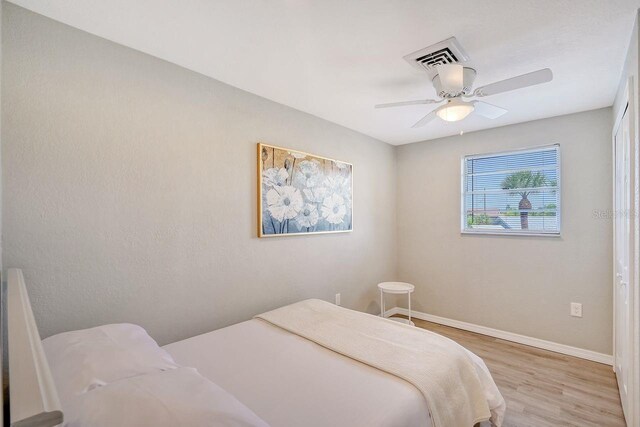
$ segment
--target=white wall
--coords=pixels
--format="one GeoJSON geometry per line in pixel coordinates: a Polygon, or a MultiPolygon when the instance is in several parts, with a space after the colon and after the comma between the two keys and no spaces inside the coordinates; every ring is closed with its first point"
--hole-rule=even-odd
{"type": "Polygon", "coordinates": [[[611,206],[611,108],[553,118],[395,148],[360,134],[228,86],[214,80],[50,20],[10,4],[4,4],[2,130],[4,265],[24,268],[42,335],[106,323],[128,321],[144,325],[161,344],[237,322],[267,309],[312,296],[332,300],[338,291],[346,307],[378,312],[377,281],[404,279],[417,284],[414,307],[421,311],[610,354],[611,350],[611,219],[594,216],[594,210],[608,211],[611,206]],[[467,154],[554,143],[561,143],[563,166],[563,233],[561,238],[461,236],[459,232],[460,157],[467,154]],[[263,239],[256,238],[256,147],[258,140],[348,161],[354,164],[355,231],[349,234],[263,239]],[[568,316],[570,301],[584,303],[583,319],[568,316]]]}
{"type": "Polygon", "coordinates": [[[611,355],[612,327],[612,222],[610,217],[600,218],[594,211],[610,212],[612,200],[611,108],[598,110],[519,124],[402,146],[397,149],[398,189],[398,279],[416,284],[417,288],[412,302],[416,310],[436,315],[600,352],[611,355]],[[461,158],[465,155],[552,144],[561,144],[562,170],[562,237],[460,235],[460,202],[461,158]],[[571,301],[583,303],[584,318],[569,317],[571,301]]]}
{"type": "Polygon", "coordinates": [[[250,318],[254,314],[304,298],[315,297],[333,301],[335,292],[341,292],[344,306],[372,312],[378,311],[376,283],[396,276],[395,155],[393,147],[344,128],[234,88],[185,69],[66,26],[7,3],[4,7],[3,129],[4,207],[4,266],[23,268],[42,335],[112,322],[134,322],[143,325],[162,344],[250,318]],[[264,239],[256,238],[256,143],[262,141],[354,163],[354,229],[353,233],[264,239]]]}

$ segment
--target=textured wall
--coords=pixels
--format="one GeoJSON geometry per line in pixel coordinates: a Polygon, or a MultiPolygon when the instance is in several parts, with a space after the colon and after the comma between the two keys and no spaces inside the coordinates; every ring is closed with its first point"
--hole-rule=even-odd
{"type": "Polygon", "coordinates": [[[4,266],[23,268],[42,335],[113,322],[134,322],[143,325],[162,344],[250,318],[254,314],[304,298],[315,297],[332,301],[336,292],[341,292],[344,306],[373,312],[378,311],[376,283],[396,276],[395,155],[393,147],[341,127],[250,94],[160,60],[49,20],[8,3],[4,5],[3,117],[4,217],[4,266]],[[256,142],[263,141],[354,163],[354,232],[342,234],[262,239],[256,238],[256,142]]]}
{"type": "Polygon", "coordinates": [[[416,309],[424,312],[609,354],[612,346],[612,219],[595,216],[593,210],[610,211],[612,203],[611,108],[563,116],[403,146],[397,149],[398,187],[398,278],[417,284],[416,294],[412,301],[416,309]],[[562,170],[562,237],[534,237],[471,235],[460,235],[460,159],[465,155],[552,144],[561,144],[562,170]],[[584,318],[569,317],[569,303],[582,302],[584,318]]]}
{"type": "Polygon", "coordinates": [[[594,218],[593,210],[611,207],[611,108],[559,117],[394,148],[357,133],[47,19],[5,3],[3,29],[2,132],[4,267],[23,267],[43,337],[61,331],[121,321],[138,322],[164,343],[247,319],[255,313],[307,297],[330,299],[339,291],[346,306],[375,313],[378,309],[377,281],[399,279],[416,283],[415,307],[421,311],[602,352],[611,353],[611,220],[594,218]],[[561,238],[461,236],[459,232],[460,157],[466,154],[554,143],[561,143],[563,167],[563,234],[561,238]],[[355,231],[349,234],[256,239],[256,164],[255,143],[259,141],[290,147],[354,163],[355,231]],[[568,315],[571,300],[584,303],[584,316],[581,320],[568,315]]]}

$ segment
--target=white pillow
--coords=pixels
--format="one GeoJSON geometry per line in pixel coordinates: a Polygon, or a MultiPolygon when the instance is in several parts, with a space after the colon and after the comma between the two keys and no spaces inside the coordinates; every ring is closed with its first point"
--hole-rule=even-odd
{"type": "Polygon", "coordinates": [[[75,396],[111,382],[138,375],[178,368],[171,356],[156,343],[140,326],[129,324],[112,324],[89,329],[63,333],[43,339],[43,345],[63,410],[75,396]]]}
{"type": "Polygon", "coordinates": [[[74,399],[64,413],[64,427],[129,427],[224,426],[234,427],[257,426],[269,426],[234,397],[214,383],[203,377],[193,368],[179,368],[169,371],[143,375],[117,381],[78,396],[74,399]]]}

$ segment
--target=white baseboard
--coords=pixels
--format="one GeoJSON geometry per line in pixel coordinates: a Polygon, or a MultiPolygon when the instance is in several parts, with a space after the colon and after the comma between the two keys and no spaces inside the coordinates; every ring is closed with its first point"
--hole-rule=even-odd
{"type": "MultiPolygon", "coordinates": [[[[613,366],[613,356],[567,345],[509,332],[474,324],[437,316],[412,310],[412,317],[423,320],[455,328],[469,331],[501,339],[526,345],[563,354],[613,366]]],[[[395,307],[385,312],[385,316],[387,317],[397,314],[408,315],[407,308],[395,307]]]]}

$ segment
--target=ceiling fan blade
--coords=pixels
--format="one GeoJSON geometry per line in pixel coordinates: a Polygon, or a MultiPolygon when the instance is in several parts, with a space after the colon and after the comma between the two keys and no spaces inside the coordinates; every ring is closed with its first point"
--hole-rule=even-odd
{"type": "Polygon", "coordinates": [[[502,108],[485,102],[479,101],[473,101],[474,107],[474,113],[489,119],[495,119],[507,113],[507,110],[502,108]]]}
{"type": "Polygon", "coordinates": [[[429,99],[425,99],[427,100],[422,100],[408,101],[391,103],[379,104],[375,105],[375,108],[385,108],[403,106],[418,105],[438,103],[440,101],[429,99]]]}
{"type": "Polygon", "coordinates": [[[554,78],[551,70],[547,68],[507,79],[477,88],[474,93],[474,95],[480,97],[493,95],[518,89],[539,84],[549,82],[554,78]]]}
{"type": "Polygon", "coordinates": [[[432,111],[426,115],[416,123],[411,127],[413,128],[417,128],[421,127],[425,125],[431,121],[436,117],[436,110],[432,111]]]}
{"type": "Polygon", "coordinates": [[[441,87],[444,92],[453,93],[457,93],[462,92],[464,85],[464,73],[463,66],[459,64],[446,64],[444,65],[440,65],[436,67],[440,80],[441,87]]]}

